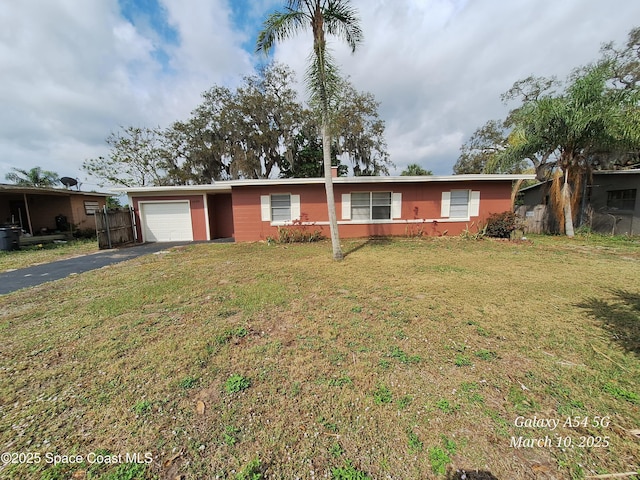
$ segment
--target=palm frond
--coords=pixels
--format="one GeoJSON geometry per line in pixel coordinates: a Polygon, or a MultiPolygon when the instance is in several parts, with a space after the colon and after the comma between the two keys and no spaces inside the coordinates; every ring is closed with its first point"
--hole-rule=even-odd
{"type": "Polygon", "coordinates": [[[256,43],[256,53],[261,53],[268,54],[275,42],[279,42],[292,37],[306,28],[310,17],[303,11],[288,8],[283,12],[276,12],[268,16],[263,25],[263,29],[259,33],[256,43]]]}
{"type": "Polygon", "coordinates": [[[347,1],[343,0],[328,0],[325,5],[324,14],[324,19],[327,33],[338,37],[345,40],[354,53],[358,45],[363,39],[363,34],[359,24],[358,12],[356,8],[351,7],[347,1]]]}
{"type": "Polygon", "coordinates": [[[311,95],[311,102],[319,105],[323,115],[328,113],[328,106],[335,97],[339,88],[341,79],[338,68],[331,54],[325,47],[316,52],[315,51],[310,55],[308,67],[305,76],[307,87],[311,95]]]}

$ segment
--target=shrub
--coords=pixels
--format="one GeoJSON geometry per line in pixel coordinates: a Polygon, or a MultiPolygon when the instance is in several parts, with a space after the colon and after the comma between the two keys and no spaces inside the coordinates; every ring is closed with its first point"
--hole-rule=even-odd
{"type": "Polygon", "coordinates": [[[490,215],[485,226],[485,232],[487,236],[497,238],[510,238],[512,232],[519,227],[519,220],[516,214],[511,211],[506,211],[490,215]]]}
{"type": "Polygon", "coordinates": [[[309,230],[309,225],[302,222],[302,220],[294,220],[291,225],[283,226],[278,226],[278,243],[296,243],[313,242],[321,240],[325,238],[321,229],[316,228],[313,230],[309,230]]]}

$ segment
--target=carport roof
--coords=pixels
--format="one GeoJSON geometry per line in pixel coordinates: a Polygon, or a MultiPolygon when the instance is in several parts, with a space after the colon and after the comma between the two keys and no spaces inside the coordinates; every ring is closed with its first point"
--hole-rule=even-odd
{"type": "Polygon", "coordinates": [[[63,188],[49,188],[25,186],[8,184],[0,184],[0,193],[13,193],[18,194],[41,195],[62,195],[60,196],[74,195],[93,196],[108,197],[113,194],[107,193],[89,192],[65,189],[63,188]]]}

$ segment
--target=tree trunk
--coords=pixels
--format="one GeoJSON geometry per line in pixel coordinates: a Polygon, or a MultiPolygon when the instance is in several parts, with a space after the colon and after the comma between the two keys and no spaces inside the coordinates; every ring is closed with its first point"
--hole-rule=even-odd
{"type": "Polygon", "coordinates": [[[570,237],[574,237],[573,215],[571,205],[571,189],[568,182],[568,167],[565,171],[565,175],[564,184],[562,188],[562,194],[561,196],[563,204],[563,210],[565,225],[565,232],[566,236],[570,237]]]}
{"type": "Polygon", "coordinates": [[[333,259],[339,261],[343,259],[343,254],[341,248],[338,228],[332,177],[331,160],[331,140],[328,127],[324,118],[322,124],[323,157],[326,195],[330,228],[330,232],[333,250],[333,259]]]}

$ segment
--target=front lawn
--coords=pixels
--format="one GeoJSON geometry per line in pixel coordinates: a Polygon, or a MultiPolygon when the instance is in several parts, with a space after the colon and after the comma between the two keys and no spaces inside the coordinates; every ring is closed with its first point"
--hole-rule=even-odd
{"type": "Polygon", "coordinates": [[[14,453],[0,469],[0,478],[68,479],[73,478],[133,479],[274,478],[396,479],[457,478],[479,479],[580,478],[590,475],[638,471],[640,455],[640,246],[639,242],[535,237],[533,244],[444,238],[344,241],[346,260],[333,263],[329,243],[291,245],[243,244],[200,244],[151,255],[42,286],[0,297],[1,368],[0,383],[0,451],[14,453]]]}

